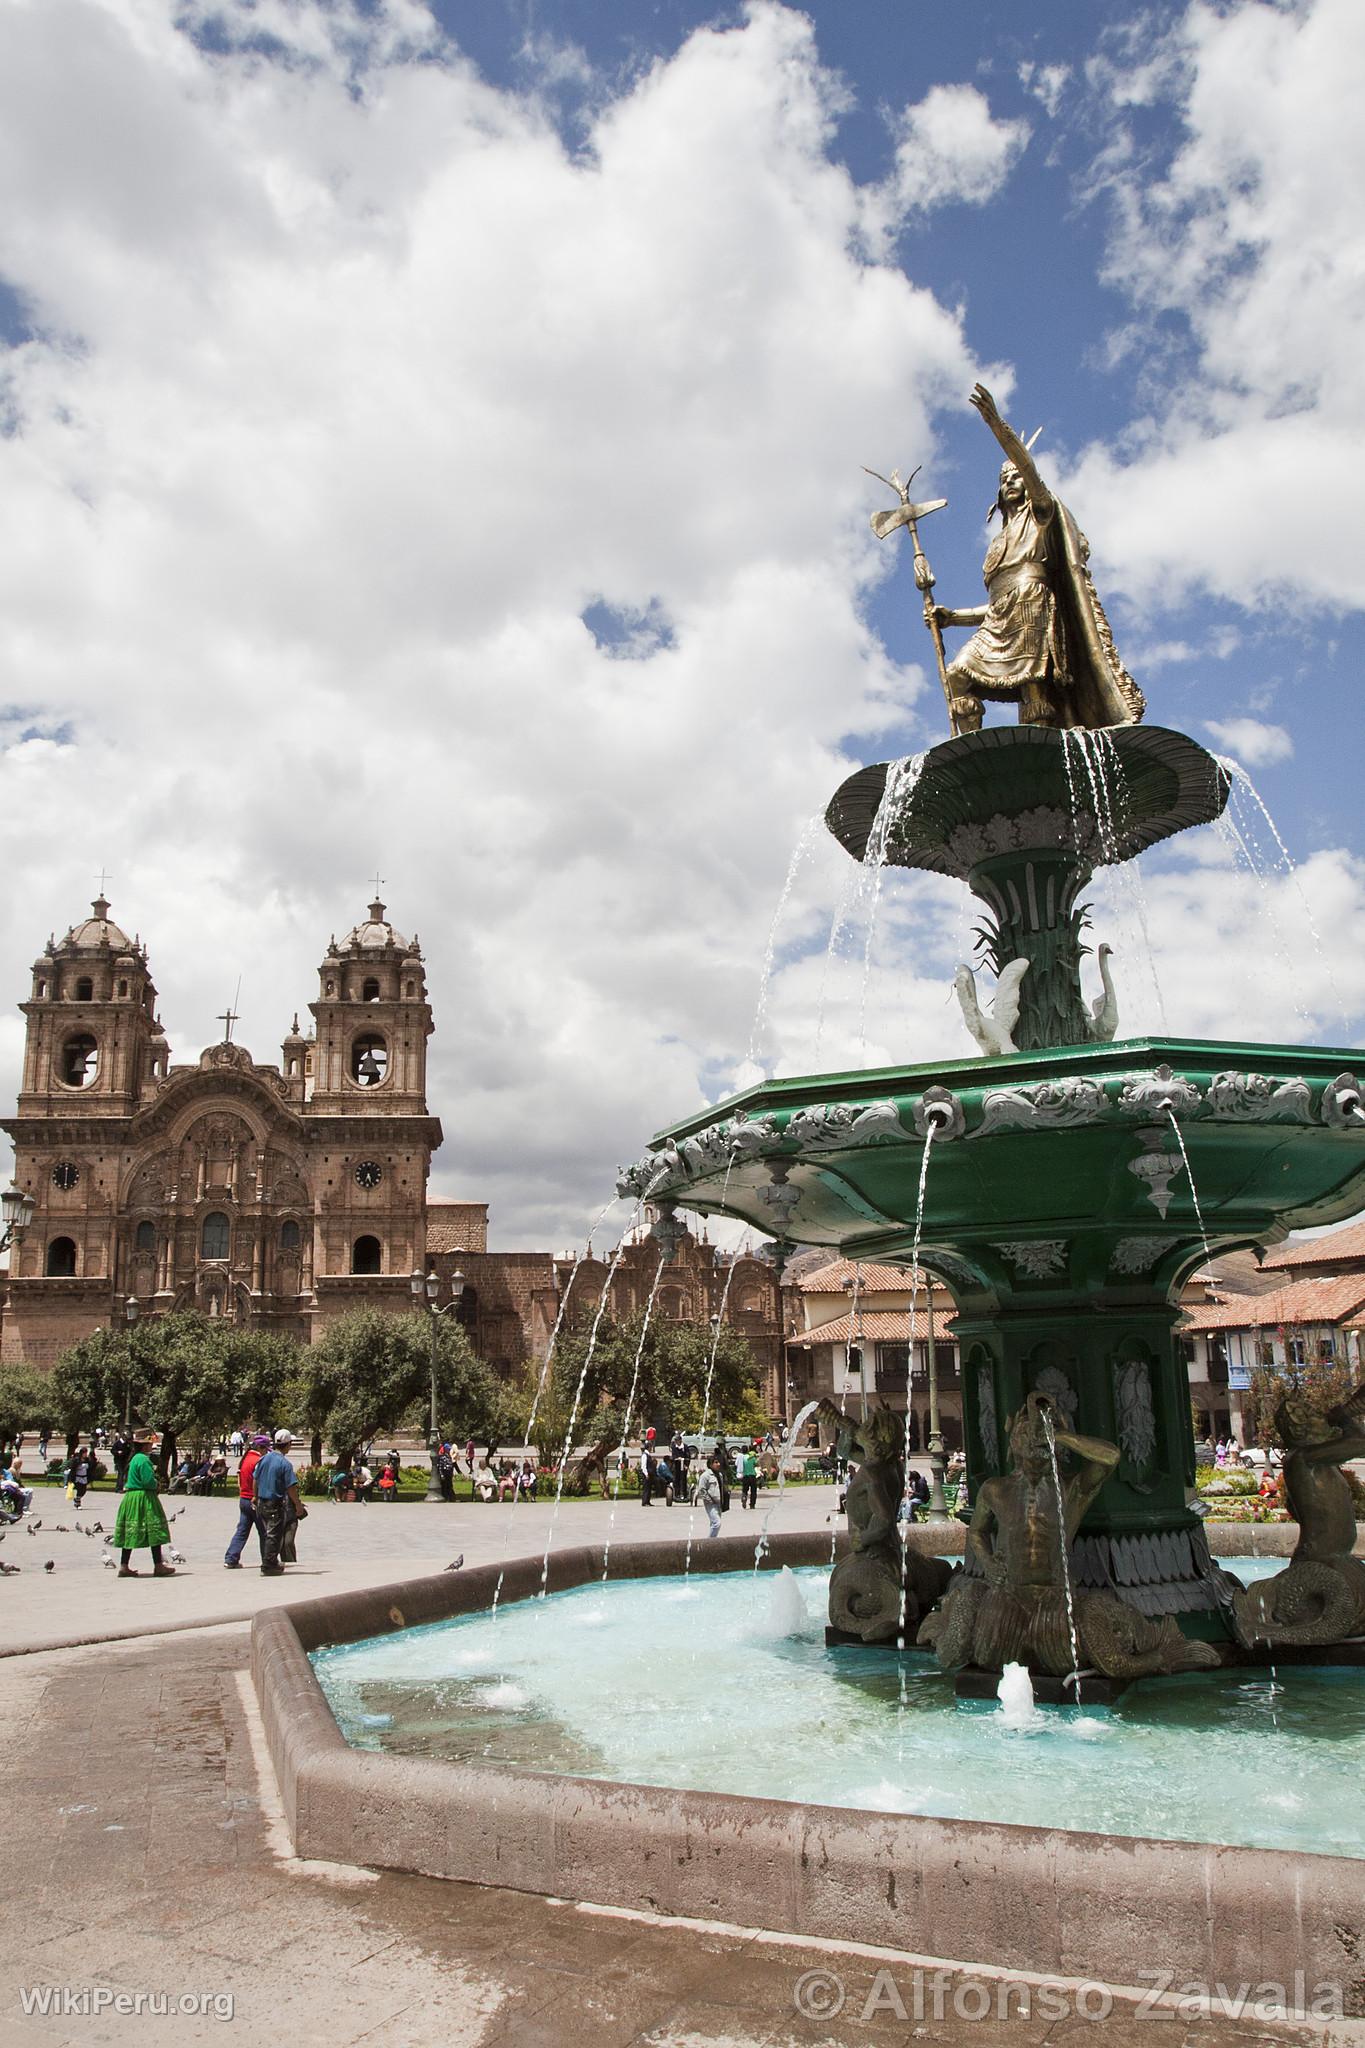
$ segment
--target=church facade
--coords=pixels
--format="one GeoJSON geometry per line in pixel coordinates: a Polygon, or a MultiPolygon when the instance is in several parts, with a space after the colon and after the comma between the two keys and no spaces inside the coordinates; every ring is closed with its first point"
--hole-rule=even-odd
{"type": "Polygon", "coordinates": [[[295,1019],[277,1064],[262,1065],[231,1038],[235,1018],[225,1012],[226,1035],[190,1065],[171,1065],[146,949],[120,929],[101,895],[91,913],[37,959],[27,1002],[24,1065],[16,1113],[2,1124],[15,1147],[15,1183],[35,1201],[33,1220],[11,1252],[0,1356],[48,1366],[78,1337],[128,1317],[190,1307],[307,1340],[354,1306],[409,1307],[411,1271],[426,1264],[427,1173],[442,1130],[426,1103],[426,1047],[433,1027],[420,946],[396,932],[376,899],[363,922],[326,950],[307,1034],[295,1019]]]}

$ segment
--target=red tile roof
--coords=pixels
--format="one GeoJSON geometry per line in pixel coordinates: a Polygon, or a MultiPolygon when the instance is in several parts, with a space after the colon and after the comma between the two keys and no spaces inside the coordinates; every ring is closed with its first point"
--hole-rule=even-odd
{"type": "Polygon", "coordinates": [[[1197,1304],[1186,1310],[1185,1333],[1233,1328],[1268,1328],[1314,1324],[1338,1324],[1354,1319],[1365,1306],[1365,1273],[1325,1279],[1302,1280],[1262,1295],[1237,1297],[1221,1302],[1197,1304]]]}
{"type": "MultiPolygon", "coordinates": [[[[911,1333],[911,1317],[908,1311],[877,1310],[861,1313],[856,1319],[849,1315],[789,1338],[788,1343],[801,1347],[861,1341],[868,1342],[909,1342],[911,1333]]],[[[945,1340],[955,1309],[934,1312],[933,1321],[935,1338],[945,1340]]],[[[914,1317],[914,1337],[920,1341],[927,1336],[927,1311],[918,1311],[914,1317]]]]}
{"type": "Polygon", "coordinates": [[[1361,1219],[1313,1239],[1287,1242],[1267,1253],[1264,1262],[1265,1268],[1328,1266],[1345,1259],[1365,1259],[1365,1219],[1361,1219]]]}
{"type": "MultiPolygon", "coordinates": [[[[802,1291],[821,1293],[851,1292],[858,1269],[854,1262],[844,1258],[839,1258],[813,1271],[802,1274],[797,1283],[802,1291]]],[[[907,1292],[912,1286],[911,1268],[865,1263],[861,1266],[860,1295],[883,1292],[907,1292]]],[[[928,1289],[930,1276],[921,1270],[919,1287],[928,1289]]],[[[944,1291],[944,1283],[938,1280],[935,1285],[944,1291]]]]}

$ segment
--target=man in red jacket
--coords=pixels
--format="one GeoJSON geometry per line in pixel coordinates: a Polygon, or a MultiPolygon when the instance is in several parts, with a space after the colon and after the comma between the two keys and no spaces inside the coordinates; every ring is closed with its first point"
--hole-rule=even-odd
{"type": "Polygon", "coordinates": [[[241,1569],[241,1553],[253,1529],[258,1530],[264,1558],[264,1536],[253,1503],[253,1475],[260,1458],[270,1445],[268,1436],[260,1434],[252,1437],[239,1465],[239,1521],[225,1555],[225,1568],[241,1569]]]}

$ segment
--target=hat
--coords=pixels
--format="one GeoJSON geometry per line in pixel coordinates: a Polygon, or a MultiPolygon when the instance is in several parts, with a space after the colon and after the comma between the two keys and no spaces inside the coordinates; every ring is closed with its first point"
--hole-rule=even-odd
{"type": "Polygon", "coordinates": [[[269,1435],[264,1433],[257,1433],[251,1437],[251,1447],[258,1449],[268,1449],[271,1441],[269,1435]]]}
{"type": "Polygon", "coordinates": [[[292,1433],[286,1429],[282,1428],[275,1432],[274,1439],[275,1446],[285,1446],[291,1444],[293,1440],[292,1433]]]}

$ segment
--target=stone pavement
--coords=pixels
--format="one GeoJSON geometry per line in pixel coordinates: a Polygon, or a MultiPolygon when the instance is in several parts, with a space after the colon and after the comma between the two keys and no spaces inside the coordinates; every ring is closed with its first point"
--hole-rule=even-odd
{"type": "Polygon", "coordinates": [[[1303,2028],[1175,2017],[1155,2026],[1121,2003],[1102,2023],[1094,2014],[1104,1995],[1092,1986],[1080,2015],[1021,2014],[1018,1988],[1000,2020],[1000,1985],[980,1973],[924,1975],[918,2022],[913,1960],[815,1947],[738,1930],[660,1923],[477,1886],[299,1863],[290,1853],[247,1677],[247,1626],[238,1625],[11,1659],[0,1667],[0,1712],[8,1737],[0,1754],[7,1874],[0,1905],[0,2042],[4,2048],[98,2048],[107,2042],[171,2048],[237,2039],[339,2048],[365,2041],[409,2048],[851,2048],[929,2041],[991,2042],[1018,2048],[1093,2040],[1097,2048],[1229,2048],[1323,2038],[1303,2028]],[[170,2014],[24,2012],[23,1995],[166,1994],[170,2014]],[[838,2016],[805,2018],[798,2005],[838,1999],[838,2016]],[[202,2009],[175,2010],[188,1994],[202,2009]]]}
{"type": "MultiPolygon", "coordinates": [[[[553,1502],[364,1504],[315,1501],[299,1532],[299,1563],[281,1579],[262,1579],[254,1537],[237,1572],[224,1569],[223,1555],[238,1518],[234,1499],[168,1498],[172,1543],[187,1560],[174,1579],[153,1580],[147,1552],[134,1559],[144,1574],[137,1581],[121,1580],[103,1561],[114,1553],[103,1542],[74,1532],[99,1520],[112,1533],[117,1497],[92,1493],[79,1515],[55,1488],[39,1489],[32,1519],[42,1526],[31,1536],[25,1522],[0,1531],[0,1560],[21,1566],[20,1575],[0,1577],[0,1655],[176,1630],[249,1617],[259,1609],[303,1598],[370,1587],[438,1571],[461,1554],[467,1565],[501,1562],[507,1555],[543,1554],[554,1516],[553,1502]]],[[[706,1518],[680,1503],[672,1508],[628,1498],[613,1507],[599,1499],[562,1501],[554,1533],[556,1548],[648,1537],[685,1544],[690,1518],[697,1541],[706,1541],[706,1518]]],[[[837,1488],[824,1484],[788,1488],[771,1519],[774,1532],[822,1527],[836,1510],[837,1488]]],[[[742,1512],[737,1497],[725,1525],[727,1534],[759,1529],[775,1496],[761,1497],[758,1512],[742,1512]]]]}

